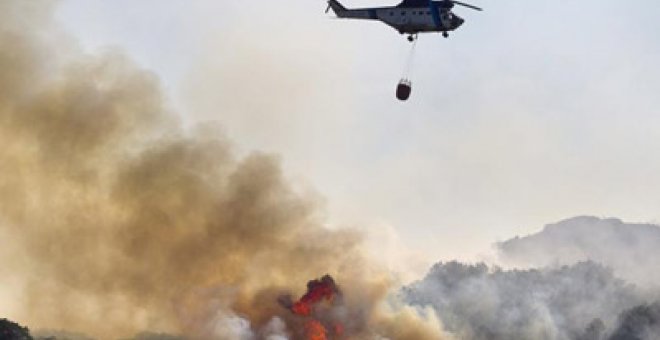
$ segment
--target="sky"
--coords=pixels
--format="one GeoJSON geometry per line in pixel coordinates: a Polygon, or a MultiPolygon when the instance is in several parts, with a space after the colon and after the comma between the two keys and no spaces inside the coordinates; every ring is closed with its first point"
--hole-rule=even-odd
{"type": "MultiPolygon", "coordinates": [[[[419,36],[411,74],[413,92],[409,102],[399,103],[393,95],[410,51],[410,44],[390,27],[374,22],[334,20],[322,0],[283,0],[275,2],[152,0],[137,1],[61,0],[56,16],[84,51],[93,54],[119,50],[158,76],[172,106],[192,130],[199,122],[214,121],[239,151],[261,150],[279,155],[287,175],[301,190],[314,192],[324,204],[329,225],[366,228],[381,247],[394,245],[431,263],[449,259],[474,260],[484,258],[494,242],[538,231],[543,225],[578,215],[617,217],[630,222],[659,222],[660,184],[660,43],[659,2],[644,0],[626,6],[611,0],[560,1],[472,0],[484,13],[457,7],[454,11],[467,22],[447,40],[436,34],[419,36]]],[[[393,1],[344,1],[347,7],[389,5],[393,1]]]]}

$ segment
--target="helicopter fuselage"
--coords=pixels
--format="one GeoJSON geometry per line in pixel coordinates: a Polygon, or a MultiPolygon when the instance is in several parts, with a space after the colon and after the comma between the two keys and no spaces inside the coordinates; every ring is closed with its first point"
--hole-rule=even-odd
{"type": "Polygon", "coordinates": [[[450,9],[439,6],[411,7],[386,7],[351,9],[346,9],[340,3],[335,0],[328,0],[329,7],[333,9],[338,18],[342,18],[372,20],[378,20],[392,27],[402,34],[409,34],[413,35],[423,32],[442,32],[453,31],[459,27],[464,23],[463,19],[453,13],[450,9]]]}

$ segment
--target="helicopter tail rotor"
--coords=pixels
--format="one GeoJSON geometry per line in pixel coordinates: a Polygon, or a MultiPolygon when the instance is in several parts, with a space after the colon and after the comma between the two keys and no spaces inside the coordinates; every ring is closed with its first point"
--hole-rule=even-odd
{"type": "Polygon", "coordinates": [[[331,9],[339,16],[341,17],[340,13],[341,15],[349,10],[341,4],[338,0],[327,0],[328,6],[326,9],[326,13],[331,9]]]}

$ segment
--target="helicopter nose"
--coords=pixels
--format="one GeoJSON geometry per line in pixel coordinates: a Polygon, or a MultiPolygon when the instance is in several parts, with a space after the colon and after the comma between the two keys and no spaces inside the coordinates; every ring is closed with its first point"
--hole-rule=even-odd
{"type": "Polygon", "coordinates": [[[464,23],[464,19],[461,18],[457,16],[454,16],[452,24],[453,28],[455,29],[459,27],[464,23]]]}

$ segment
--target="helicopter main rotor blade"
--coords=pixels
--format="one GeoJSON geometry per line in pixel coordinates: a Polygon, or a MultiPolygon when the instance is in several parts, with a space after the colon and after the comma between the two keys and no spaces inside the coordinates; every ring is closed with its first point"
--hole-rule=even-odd
{"type": "Polygon", "coordinates": [[[463,6],[469,8],[479,11],[483,11],[483,9],[479,7],[469,4],[454,0],[448,0],[451,2],[455,4],[463,6]]]}

